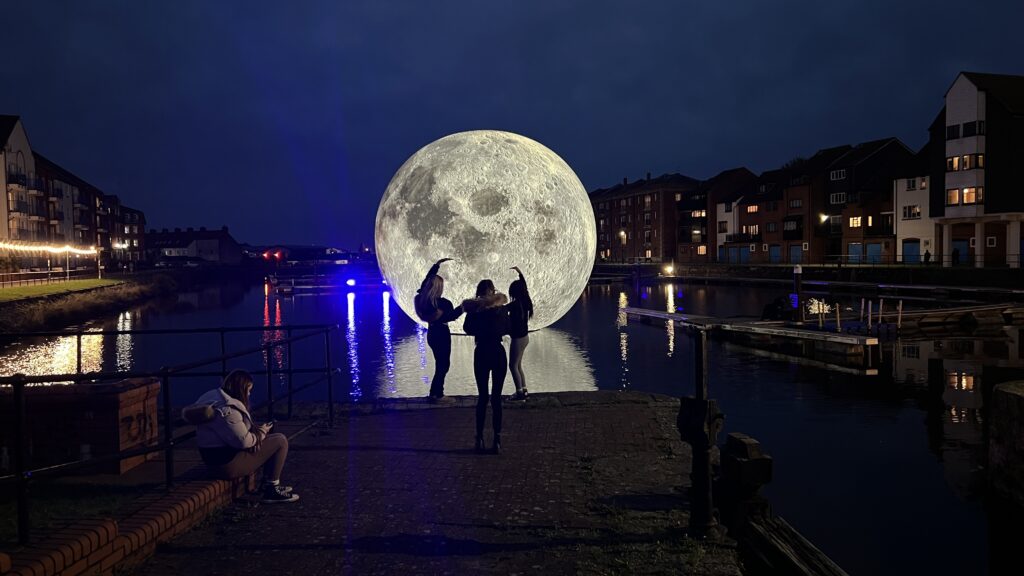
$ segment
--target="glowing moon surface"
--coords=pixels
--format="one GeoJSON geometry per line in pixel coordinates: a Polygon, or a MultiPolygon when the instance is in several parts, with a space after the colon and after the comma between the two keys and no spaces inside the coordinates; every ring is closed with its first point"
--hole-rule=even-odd
{"type": "MultiPolygon", "coordinates": [[[[478,280],[490,278],[502,293],[517,276],[509,267],[519,266],[527,279],[536,312],[529,326],[535,330],[555,322],[571,308],[583,290],[592,271],[596,250],[596,228],[589,197],[575,173],[559,156],[541,144],[520,135],[498,131],[472,131],[449,135],[423,147],[405,162],[391,180],[380,203],[375,224],[375,243],[380,268],[402,310],[415,320],[413,297],[429,267],[441,257],[456,259],[443,265],[440,273],[445,279],[444,295],[457,306],[463,298],[473,297],[478,280]]],[[[462,318],[450,326],[461,333],[462,318]]]]}

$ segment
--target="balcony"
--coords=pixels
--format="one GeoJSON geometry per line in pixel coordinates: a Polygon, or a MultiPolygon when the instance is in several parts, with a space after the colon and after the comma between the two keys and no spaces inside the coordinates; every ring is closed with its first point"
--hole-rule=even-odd
{"type": "Polygon", "coordinates": [[[51,201],[58,201],[62,200],[64,195],[62,190],[57,189],[53,190],[49,190],[48,199],[51,201]]]}
{"type": "Polygon", "coordinates": [[[64,221],[64,213],[60,211],[50,213],[49,218],[51,224],[58,224],[64,221]]]}
{"type": "Polygon", "coordinates": [[[29,206],[27,202],[21,201],[15,201],[9,205],[9,211],[12,216],[27,216],[29,213],[29,206]]]}
{"type": "Polygon", "coordinates": [[[865,227],[865,236],[892,236],[894,233],[892,223],[883,224],[872,226],[865,227]]]}
{"type": "Polygon", "coordinates": [[[9,187],[25,188],[28,181],[27,175],[23,174],[12,172],[12,167],[9,166],[7,176],[7,183],[9,187]]]}
{"type": "Polygon", "coordinates": [[[762,234],[736,233],[738,234],[726,234],[726,242],[760,242],[762,239],[762,234]]]}

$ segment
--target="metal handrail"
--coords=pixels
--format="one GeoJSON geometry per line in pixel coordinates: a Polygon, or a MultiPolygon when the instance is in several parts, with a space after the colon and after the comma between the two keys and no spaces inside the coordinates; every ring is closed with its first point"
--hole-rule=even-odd
{"type": "Polygon", "coordinates": [[[180,420],[173,417],[171,407],[171,377],[224,376],[227,360],[257,353],[265,354],[268,361],[266,370],[250,373],[267,375],[268,400],[252,408],[251,412],[267,407],[271,420],[274,413],[273,380],[273,364],[269,361],[272,349],[287,345],[289,352],[287,368],[277,371],[288,375],[288,416],[292,414],[292,397],[296,393],[326,381],[328,396],[328,426],[334,426],[333,376],[341,371],[331,367],[331,331],[338,329],[338,325],[307,325],[153,330],[122,330],[87,332],[81,330],[26,333],[20,336],[76,336],[78,340],[78,370],[75,374],[19,375],[0,377],[0,385],[12,385],[15,417],[14,473],[0,477],[0,485],[16,483],[18,541],[23,545],[29,544],[30,525],[28,485],[36,477],[59,476],[84,468],[161,451],[165,452],[165,487],[170,490],[174,482],[174,450],[176,445],[195,436],[195,429],[176,436],[175,431],[180,420]],[[134,448],[107,455],[57,464],[31,470],[27,469],[28,448],[25,401],[25,389],[28,384],[71,381],[75,382],[135,378],[159,377],[161,381],[164,436],[163,441],[153,445],[134,448]],[[197,333],[220,333],[221,355],[152,371],[131,371],[108,373],[81,373],[81,336],[86,335],[158,334],[192,334],[197,333]],[[323,335],[325,347],[325,365],[323,369],[292,368],[291,343],[323,335]],[[288,336],[235,352],[226,353],[224,334],[230,332],[280,331],[285,330],[288,336]],[[293,373],[321,373],[319,377],[294,389],[293,373]],[[189,372],[197,368],[221,362],[221,372],[189,372]],[[311,330],[303,334],[293,335],[293,330],[311,330]]]}

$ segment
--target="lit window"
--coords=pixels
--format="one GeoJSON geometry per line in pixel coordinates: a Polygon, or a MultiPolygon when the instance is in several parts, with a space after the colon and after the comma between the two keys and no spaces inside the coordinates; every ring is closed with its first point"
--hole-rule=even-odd
{"type": "Polygon", "coordinates": [[[903,207],[903,220],[921,219],[921,205],[908,205],[903,207]]]}
{"type": "Polygon", "coordinates": [[[983,187],[969,187],[963,189],[962,202],[964,204],[979,204],[983,203],[983,187]]]}
{"type": "Polygon", "coordinates": [[[839,170],[834,170],[830,172],[830,180],[835,181],[844,180],[846,177],[846,169],[837,169],[839,170]]]}
{"type": "Polygon", "coordinates": [[[691,217],[694,218],[701,218],[706,216],[706,211],[704,210],[693,210],[691,213],[691,217]]]}
{"type": "Polygon", "coordinates": [[[927,178],[921,178],[920,181],[920,189],[927,189],[927,186],[928,182],[927,178]]]}
{"type": "Polygon", "coordinates": [[[646,258],[651,258],[652,256],[652,250],[649,249],[645,251],[646,258]]]}
{"type": "Polygon", "coordinates": [[[952,157],[946,157],[946,171],[956,171],[960,170],[960,156],[956,156],[952,157]]]}
{"type": "Polygon", "coordinates": [[[676,202],[681,201],[681,193],[676,193],[675,196],[675,200],[678,201],[676,202]]]}
{"type": "Polygon", "coordinates": [[[846,201],[846,192],[840,193],[834,193],[830,195],[830,204],[844,204],[846,201]]]}
{"type": "Polygon", "coordinates": [[[699,245],[697,249],[697,254],[700,255],[706,255],[707,253],[707,246],[705,245],[699,245]]]}
{"type": "Polygon", "coordinates": [[[754,213],[758,212],[758,205],[754,204],[755,205],[748,205],[746,209],[747,214],[748,213],[754,213]]]}
{"type": "Polygon", "coordinates": [[[873,225],[873,216],[870,216],[870,214],[867,218],[867,225],[868,227],[872,227],[873,225]]]}
{"type": "Polygon", "coordinates": [[[850,217],[849,220],[849,227],[852,228],[857,228],[861,227],[861,218],[862,217],[859,216],[855,217],[850,217]]]}
{"type": "Polygon", "coordinates": [[[946,205],[951,206],[960,205],[960,190],[955,188],[953,189],[947,189],[946,194],[946,205]]]}

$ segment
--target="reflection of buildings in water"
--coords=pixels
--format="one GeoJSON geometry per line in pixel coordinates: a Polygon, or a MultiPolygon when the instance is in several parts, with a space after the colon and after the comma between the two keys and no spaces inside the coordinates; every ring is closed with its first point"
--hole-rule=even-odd
{"type": "MultiPolygon", "coordinates": [[[[529,390],[534,393],[569,391],[591,391],[597,389],[593,369],[584,353],[567,333],[549,327],[529,334],[530,342],[523,360],[523,367],[529,390]]],[[[377,376],[380,397],[418,397],[427,395],[434,368],[433,354],[424,346],[425,330],[417,330],[416,334],[402,338],[394,345],[394,383],[392,389],[387,370],[381,370],[377,376]]],[[[454,336],[452,340],[451,368],[445,380],[445,394],[450,395],[478,395],[472,369],[474,345],[472,337],[454,336]]],[[[506,376],[503,391],[506,396],[515,390],[510,376],[506,376]]]]}
{"type": "MultiPolygon", "coordinates": [[[[283,325],[283,319],[280,298],[272,298],[266,295],[263,312],[263,328],[275,327],[283,325]],[[271,313],[271,302],[273,302],[273,317],[271,313]]],[[[271,360],[274,369],[277,373],[277,379],[282,383],[287,380],[287,375],[281,372],[285,367],[286,346],[274,346],[271,350],[271,360]]],[[[286,339],[288,335],[285,330],[263,330],[260,337],[260,346],[264,346],[273,341],[286,339]]],[[[267,366],[267,359],[265,353],[260,356],[265,369],[267,366]]]]}
{"type": "MultiPolygon", "coordinates": [[[[675,344],[675,322],[672,320],[666,320],[666,328],[668,340],[668,349],[667,356],[672,357],[674,352],[675,344]]],[[[665,286],[666,298],[666,311],[669,313],[676,313],[675,287],[670,283],[665,286]]]]}
{"type": "MultiPolygon", "coordinates": [[[[133,365],[132,359],[133,343],[133,336],[130,334],[118,334],[116,337],[115,347],[116,355],[115,362],[117,371],[127,371],[131,369],[133,365]]],[[[117,324],[117,331],[128,331],[132,330],[133,324],[133,313],[129,311],[119,313],[117,324]]]]}
{"type": "Polygon", "coordinates": [[[986,465],[986,448],[984,443],[983,420],[984,406],[982,388],[992,386],[1006,379],[995,375],[1000,372],[1013,373],[1017,370],[1024,370],[1024,359],[1021,354],[1021,326],[1007,326],[976,332],[969,336],[951,336],[943,339],[900,341],[894,344],[894,380],[908,383],[927,383],[929,387],[926,422],[931,449],[941,458],[947,483],[960,494],[972,495],[981,484],[980,472],[986,465]]]}
{"type": "MultiPolygon", "coordinates": [[[[0,353],[0,374],[8,375],[19,374],[33,375],[56,374],[74,374],[77,369],[77,339],[74,335],[42,339],[35,343],[19,343],[11,345],[0,353]]],[[[81,339],[81,367],[83,372],[98,372],[102,370],[103,364],[104,336],[83,335],[81,339]]],[[[90,329],[86,332],[96,332],[102,329],[98,327],[90,329]]],[[[128,350],[131,348],[129,339],[128,350]]],[[[130,353],[127,361],[130,363],[130,353]]]]}
{"type": "Polygon", "coordinates": [[[628,298],[625,292],[619,292],[618,305],[617,326],[619,333],[620,371],[620,384],[622,389],[628,388],[629,384],[628,351],[628,332],[626,328],[628,324],[628,317],[624,310],[629,304],[628,298]]]}

